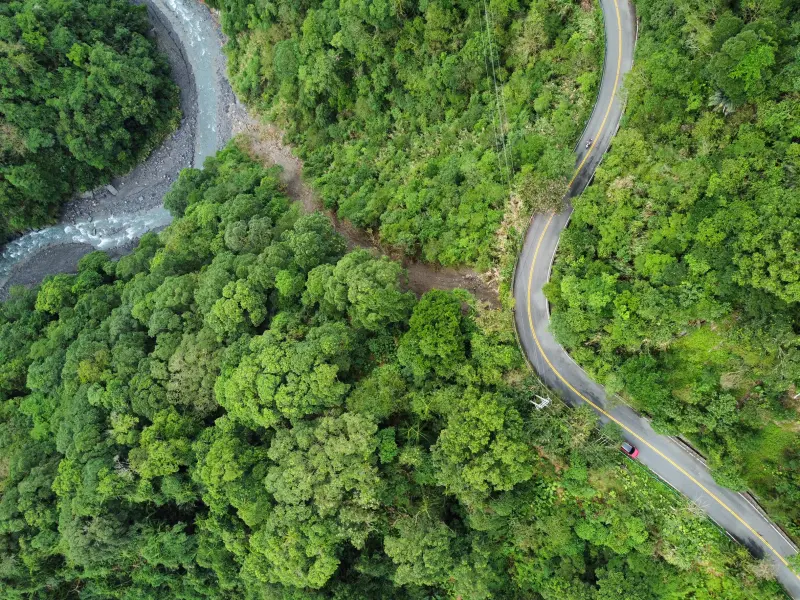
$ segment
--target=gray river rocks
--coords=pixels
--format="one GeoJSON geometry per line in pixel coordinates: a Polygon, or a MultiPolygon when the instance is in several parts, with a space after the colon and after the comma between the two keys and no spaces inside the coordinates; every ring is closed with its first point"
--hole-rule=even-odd
{"type": "Polygon", "coordinates": [[[227,80],[225,56],[222,51],[223,38],[208,8],[195,0],[144,0],[153,26],[152,32],[161,50],[168,56],[174,79],[181,90],[181,107],[184,115],[180,126],[149,158],[123,177],[115,178],[110,184],[78,196],[65,205],[60,221],[55,225],[26,234],[7,244],[0,255],[0,298],[5,296],[9,287],[15,284],[36,284],[49,274],[74,270],[80,257],[98,248],[118,256],[130,250],[145,232],[164,228],[172,218],[162,205],[163,197],[182,169],[190,166],[201,167],[204,160],[226,144],[231,137],[234,119],[242,119],[243,108],[236,100],[227,80]]]}

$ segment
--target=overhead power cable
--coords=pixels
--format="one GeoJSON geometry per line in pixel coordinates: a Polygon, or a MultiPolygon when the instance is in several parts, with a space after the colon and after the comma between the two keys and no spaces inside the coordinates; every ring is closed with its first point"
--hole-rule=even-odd
{"type": "Polygon", "coordinates": [[[494,45],[492,39],[492,23],[488,6],[487,0],[483,0],[485,25],[486,25],[486,36],[488,47],[489,61],[491,65],[491,74],[493,85],[500,132],[500,139],[505,167],[505,176],[509,194],[511,197],[511,179],[513,167],[513,160],[510,156],[508,145],[506,140],[508,128],[507,116],[503,97],[497,79],[497,70],[500,66],[495,64],[495,54],[494,45]]]}

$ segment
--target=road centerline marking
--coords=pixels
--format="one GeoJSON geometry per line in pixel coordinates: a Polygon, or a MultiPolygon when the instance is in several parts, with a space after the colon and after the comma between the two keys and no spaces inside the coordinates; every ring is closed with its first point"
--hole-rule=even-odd
{"type": "MultiPolygon", "coordinates": [[[[788,567],[788,561],[759,533],[723,501],[684,469],[646,440],[615,417],[577,390],[555,367],[545,353],[534,327],[531,308],[532,279],[539,251],[547,231],[556,214],[552,212],[541,233],[534,251],[529,272],[527,291],[527,312],[529,324],[533,338],[540,354],[550,369],[564,385],[577,396],[611,421],[615,423],[632,436],[667,462],[729,513],[764,544],[784,565],[788,567]]],[[[622,31],[618,0],[614,0],[618,29],[618,51],[617,64],[614,87],[606,111],[595,138],[586,154],[578,166],[568,186],[572,185],[591,154],[605,126],[615,99],[620,76],[622,55],[622,31]]],[[[790,568],[790,572],[800,579],[800,575],[796,574],[790,568]]]]}

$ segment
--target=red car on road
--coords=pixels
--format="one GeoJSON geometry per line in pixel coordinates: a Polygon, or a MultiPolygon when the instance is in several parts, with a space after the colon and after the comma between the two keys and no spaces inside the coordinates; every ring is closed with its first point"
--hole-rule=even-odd
{"type": "Polygon", "coordinates": [[[639,450],[630,444],[626,442],[621,445],[621,449],[625,454],[634,459],[638,457],[639,453],[639,450]]]}

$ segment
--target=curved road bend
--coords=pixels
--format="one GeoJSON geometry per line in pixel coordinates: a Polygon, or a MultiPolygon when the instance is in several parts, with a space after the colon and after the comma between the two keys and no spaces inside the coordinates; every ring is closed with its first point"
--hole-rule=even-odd
{"type": "Polygon", "coordinates": [[[561,214],[537,215],[527,233],[517,267],[514,288],[516,307],[515,320],[522,346],[530,362],[547,385],[557,390],[571,406],[588,403],[598,412],[602,422],[614,421],[622,428],[625,438],[640,450],[639,460],[672,486],[698,504],[711,518],[756,555],[772,559],[778,580],[793,598],[800,600],[800,578],[787,568],[786,559],[798,551],[778,529],[741,495],[716,484],[705,465],[670,438],[655,433],[647,420],[625,405],[612,407],[608,405],[603,387],[590,379],[555,340],[549,329],[549,306],[542,290],[549,277],[560,234],[567,224],[572,210],[569,200],[577,196],[587,187],[596,168],[616,132],[623,110],[620,92],[624,76],[632,66],[637,24],[633,7],[628,0],[599,0],[604,14],[606,45],[603,76],[595,107],[578,146],[577,167],[567,195],[567,208],[561,214]],[[589,139],[594,139],[589,148],[585,147],[589,139]]]}

